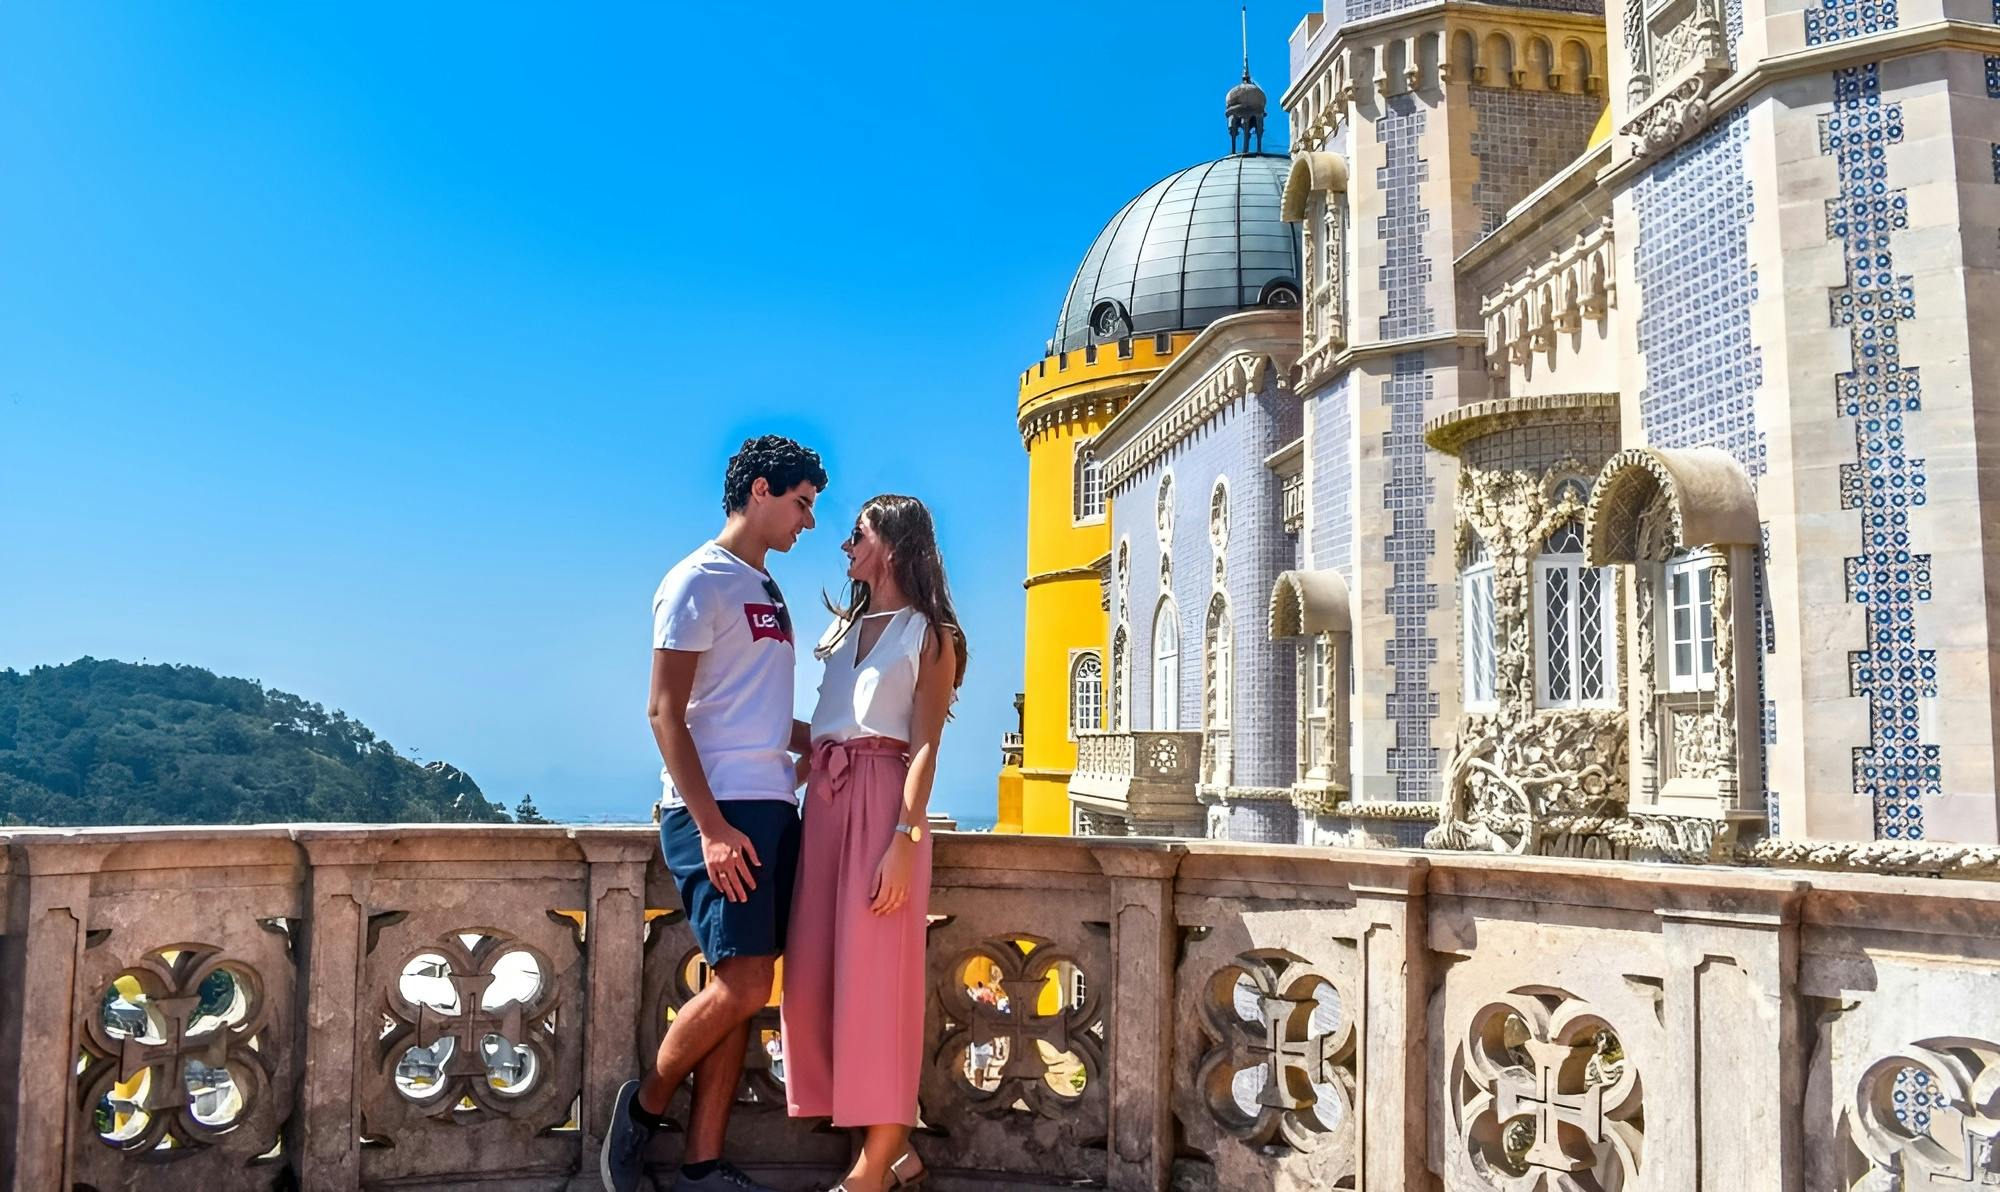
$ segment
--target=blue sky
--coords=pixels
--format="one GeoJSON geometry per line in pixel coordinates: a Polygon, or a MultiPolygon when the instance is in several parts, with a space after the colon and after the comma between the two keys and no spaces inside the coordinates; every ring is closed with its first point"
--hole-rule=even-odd
{"type": "MultiPolygon", "coordinates": [[[[1221,98],[1239,71],[1235,4],[596,6],[573,16],[531,5],[8,5],[0,16],[0,489],[0,668],[100,657],[195,663],[346,709],[407,752],[460,765],[510,808],[526,790],[552,815],[641,819],[656,790],[657,760],[643,718],[651,590],[666,567],[719,526],[719,469],[747,433],[788,432],[822,449],[832,474],[826,526],[774,566],[795,602],[839,578],[838,527],[875,491],[909,491],[933,504],[974,660],[958,716],[948,730],[934,804],[971,819],[991,816],[998,747],[1020,679],[1025,461],[1013,423],[1014,377],[1040,354],[1074,266],[1105,219],[1152,180],[1227,150],[1221,98]]],[[[1297,7],[1252,10],[1252,68],[1276,104],[1297,7]]]]}

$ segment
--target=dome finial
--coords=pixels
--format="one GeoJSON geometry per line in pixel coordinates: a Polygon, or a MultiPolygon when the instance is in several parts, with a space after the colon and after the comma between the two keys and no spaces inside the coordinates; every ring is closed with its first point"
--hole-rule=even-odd
{"type": "Polygon", "coordinates": [[[1265,92],[1251,80],[1248,51],[1247,4],[1241,7],[1240,18],[1242,32],[1243,66],[1242,81],[1228,92],[1225,103],[1225,114],[1230,135],[1232,153],[1261,153],[1267,103],[1265,92]],[[1253,133],[1256,147],[1252,148],[1253,133]],[[1238,144],[1239,133],[1241,137],[1240,150],[1238,144]]]}

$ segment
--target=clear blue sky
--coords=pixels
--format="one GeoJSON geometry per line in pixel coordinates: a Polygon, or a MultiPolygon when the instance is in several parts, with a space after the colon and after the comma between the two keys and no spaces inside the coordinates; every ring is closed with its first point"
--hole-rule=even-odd
{"type": "MultiPolygon", "coordinates": [[[[518,5],[8,5],[0,18],[0,519],[0,668],[100,657],[201,664],[347,710],[406,752],[459,764],[509,808],[527,790],[553,815],[643,818],[658,765],[643,717],[651,593],[663,569],[719,526],[719,469],[746,433],[788,432],[820,448],[833,475],[822,529],[774,567],[795,601],[838,580],[838,529],[873,492],[910,491],[934,506],[974,661],[958,717],[948,730],[935,804],[969,818],[991,816],[998,747],[1020,679],[1025,463],[1013,422],[1014,376],[1040,355],[1074,265],[1108,216],[1157,177],[1227,151],[1221,98],[1239,70],[1235,3],[650,6],[579,9],[518,5]]],[[[1295,6],[1252,8],[1252,66],[1276,106],[1295,6]]]]}

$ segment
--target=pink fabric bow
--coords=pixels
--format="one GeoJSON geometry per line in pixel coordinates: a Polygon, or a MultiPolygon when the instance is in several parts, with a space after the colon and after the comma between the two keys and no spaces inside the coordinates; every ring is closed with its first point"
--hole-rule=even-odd
{"type": "Polygon", "coordinates": [[[843,787],[851,765],[848,749],[844,743],[828,738],[814,743],[811,780],[817,780],[822,800],[831,804],[836,787],[843,787]]]}

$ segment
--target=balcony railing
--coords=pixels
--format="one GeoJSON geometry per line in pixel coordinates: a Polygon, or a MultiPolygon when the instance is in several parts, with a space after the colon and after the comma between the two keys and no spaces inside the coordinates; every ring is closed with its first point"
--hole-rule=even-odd
{"type": "MultiPolygon", "coordinates": [[[[936,842],[920,1150],[944,1192],[1074,1183],[1118,1189],[1253,1188],[1713,1190],[1983,1187],[1994,1183],[2000,1112],[2000,886],[1985,883],[1443,854],[1326,851],[1221,844],[944,835],[936,842]],[[975,979],[1009,992],[1005,1010],[972,999],[975,979]]],[[[28,831],[0,839],[0,1154],[12,1189],[593,1189],[605,1110],[702,974],[648,828],[394,827],[28,831]]],[[[761,1043],[776,1013],[758,1021],[729,1150],[779,1187],[803,1188],[838,1173],[849,1139],[784,1116],[781,1083],[761,1043]]],[[[651,1158],[670,1179],[679,1133],[662,1133],[651,1158]]]]}
{"type": "Polygon", "coordinates": [[[1201,835],[1206,813],[1197,796],[1203,763],[1203,734],[1199,732],[1146,732],[1088,733],[1078,737],[1078,763],[1069,787],[1070,798],[1084,835],[1201,835]]]}

